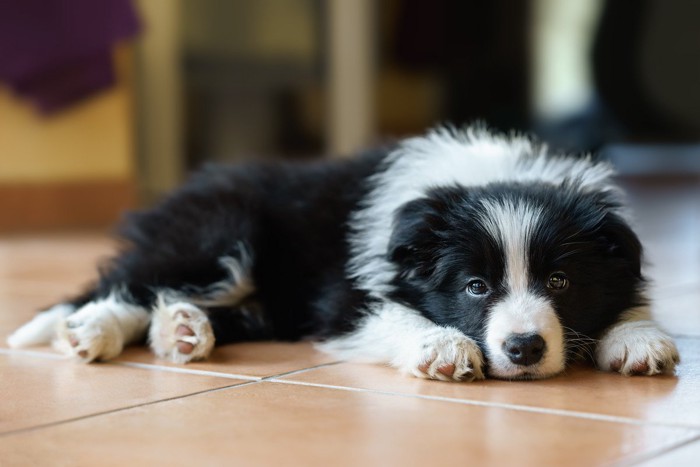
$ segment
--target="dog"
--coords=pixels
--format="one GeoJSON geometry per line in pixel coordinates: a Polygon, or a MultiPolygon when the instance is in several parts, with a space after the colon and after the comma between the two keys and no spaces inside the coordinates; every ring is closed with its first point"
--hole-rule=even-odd
{"type": "Polygon", "coordinates": [[[12,348],[51,342],[83,362],[113,359],[129,344],[146,341],[157,356],[180,364],[208,358],[215,344],[267,339],[292,340],[312,338],[320,349],[347,360],[386,364],[417,377],[450,381],[480,380],[486,377],[513,380],[549,378],[560,373],[583,353],[590,355],[600,369],[626,375],[672,373],[680,358],[673,340],[652,321],[642,268],[642,247],[630,225],[621,190],[614,184],[612,167],[589,157],[567,157],[550,153],[546,146],[525,136],[496,134],[479,125],[459,129],[443,127],[346,160],[206,167],[152,209],[128,215],[119,232],[123,244],[118,254],[101,267],[98,281],[84,294],[42,312],[7,339],[12,348]]]}

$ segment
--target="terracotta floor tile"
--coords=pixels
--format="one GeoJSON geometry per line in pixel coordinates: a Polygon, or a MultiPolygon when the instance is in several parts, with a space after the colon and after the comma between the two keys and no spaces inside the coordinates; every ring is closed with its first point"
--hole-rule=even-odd
{"type": "Polygon", "coordinates": [[[450,383],[424,380],[398,374],[395,370],[375,365],[351,364],[340,364],[289,376],[282,379],[308,383],[383,391],[402,394],[445,397],[454,399],[569,411],[629,418],[659,423],[688,426],[700,428],[700,339],[679,339],[683,362],[679,368],[677,376],[627,377],[598,371],[589,367],[576,367],[557,377],[539,381],[513,382],[492,380],[470,383],[450,383]]]}
{"type": "Polygon", "coordinates": [[[33,317],[37,311],[79,293],[85,285],[94,279],[98,259],[114,252],[114,243],[104,235],[92,233],[68,233],[22,236],[8,236],[0,237],[0,326],[0,347],[6,347],[5,340],[8,334],[33,317]]]}
{"type": "Polygon", "coordinates": [[[303,369],[334,362],[337,360],[314,349],[311,343],[305,342],[294,343],[272,342],[250,342],[216,347],[208,360],[203,362],[194,362],[184,365],[174,364],[156,357],[150,353],[134,347],[128,349],[115,361],[122,362],[132,362],[159,365],[190,370],[197,370],[253,377],[266,377],[303,369]]]}
{"type": "Polygon", "coordinates": [[[634,458],[684,441],[698,434],[685,429],[632,425],[545,414],[537,414],[361,392],[342,391],[313,387],[292,387],[283,384],[259,383],[83,420],[41,430],[0,438],[0,450],[7,465],[41,464],[47,460],[59,458],[68,465],[202,465],[220,465],[224,460],[231,465],[447,465],[459,460],[464,464],[495,465],[559,465],[571,463],[571,453],[575,452],[577,465],[595,465],[634,458]]]}
{"type": "Polygon", "coordinates": [[[92,280],[95,276],[97,261],[115,252],[115,243],[106,235],[95,233],[66,233],[23,236],[0,236],[0,279],[5,279],[46,282],[60,282],[73,288],[66,291],[67,295],[78,291],[83,282],[92,280]]]}
{"type": "Polygon", "coordinates": [[[79,364],[62,359],[40,358],[14,353],[2,353],[0,357],[0,391],[2,395],[0,406],[0,433],[31,427],[179,396],[209,389],[222,387],[244,382],[232,379],[201,376],[182,375],[165,372],[143,370],[103,364],[89,365],[79,364]]]}

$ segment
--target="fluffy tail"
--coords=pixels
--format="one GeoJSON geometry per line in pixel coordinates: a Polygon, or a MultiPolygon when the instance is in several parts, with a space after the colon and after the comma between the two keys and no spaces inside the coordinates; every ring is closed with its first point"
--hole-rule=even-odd
{"type": "Polygon", "coordinates": [[[7,338],[7,344],[12,348],[27,347],[51,343],[56,333],[56,329],[58,324],[61,320],[75,311],[76,307],[71,304],[58,304],[47,310],[40,313],[27,323],[18,329],[7,338]]]}

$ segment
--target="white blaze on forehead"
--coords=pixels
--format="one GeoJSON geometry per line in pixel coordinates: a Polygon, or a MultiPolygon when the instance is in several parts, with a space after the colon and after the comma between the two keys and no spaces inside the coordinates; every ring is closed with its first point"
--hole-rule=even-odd
{"type": "Polygon", "coordinates": [[[511,201],[497,201],[487,200],[482,202],[484,209],[484,214],[479,220],[488,233],[496,240],[501,247],[504,255],[505,267],[504,284],[509,293],[521,293],[527,290],[529,274],[528,253],[530,246],[530,240],[535,229],[540,221],[542,213],[541,209],[523,202],[515,203],[511,201]]]}
{"type": "Polygon", "coordinates": [[[478,220],[500,246],[504,254],[505,268],[503,282],[505,293],[504,298],[494,305],[489,314],[486,331],[486,347],[492,376],[506,378],[516,378],[522,376],[525,370],[530,378],[551,376],[561,371],[565,364],[563,330],[553,306],[548,299],[537,295],[528,289],[530,278],[528,255],[533,234],[542,220],[543,210],[522,200],[516,201],[483,201],[484,215],[478,220]],[[508,337],[515,334],[539,334],[544,340],[546,345],[544,357],[535,367],[524,370],[510,361],[503,351],[503,344],[508,337]]]}

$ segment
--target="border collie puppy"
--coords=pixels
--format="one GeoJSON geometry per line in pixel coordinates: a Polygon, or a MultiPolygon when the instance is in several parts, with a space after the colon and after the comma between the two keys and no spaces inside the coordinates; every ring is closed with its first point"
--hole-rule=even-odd
{"type": "Polygon", "coordinates": [[[314,163],[208,167],[151,210],[130,215],[121,229],[122,251],[102,267],[96,285],[78,298],[49,308],[9,337],[12,348],[55,340],[65,352],[85,362],[115,358],[126,345],[147,339],[157,356],[181,363],[207,358],[216,344],[262,339],[316,339],[321,349],[348,360],[383,363],[419,377],[455,381],[485,378],[534,379],[557,375],[584,347],[602,370],[649,375],[672,371],[679,359],[674,342],[651,321],[642,272],[640,242],[631,229],[610,166],[584,158],[569,158],[547,153],[547,148],[523,137],[495,135],[477,126],[461,130],[441,129],[350,160],[314,163]]]}

